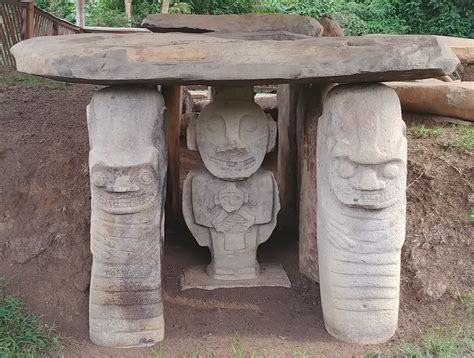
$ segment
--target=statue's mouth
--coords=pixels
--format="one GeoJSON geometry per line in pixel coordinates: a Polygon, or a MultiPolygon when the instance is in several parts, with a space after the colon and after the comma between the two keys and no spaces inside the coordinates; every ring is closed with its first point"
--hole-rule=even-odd
{"type": "Polygon", "coordinates": [[[142,211],[152,206],[156,195],[152,193],[105,193],[101,192],[97,195],[93,196],[98,207],[104,211],[116,214],[130,214],[142,211]]]}
{"type": "Polygon", "coordinates": [[[395,187],[394,188],[388,189],[373,190],[367,191],[351,188],[345,190],[336,194],[343,203],[352,207],[360,207],[370,209],[379,209],[387,207],[393,205],[399,198],[399,189],[395,187]]]}
{"type": "Polygon", "coordinates": [[[209,157],[209,160],[213,163],[217,165],[222,168],[229,169],[241,169],[239,170],[245,169],[251,166],[256,162],[256,158],[255,157],[251,157],[244,160],[239,161],[235,161],[217,158],[218,157],[209,157]]]}

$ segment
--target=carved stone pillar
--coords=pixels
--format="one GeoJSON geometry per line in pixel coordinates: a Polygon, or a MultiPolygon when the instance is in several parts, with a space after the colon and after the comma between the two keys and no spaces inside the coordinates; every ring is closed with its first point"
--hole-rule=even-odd
{"type": "Polygon", "coordinates": [[[91,341],[99,345],[117,347],[147,346],[155,344],[163,339],[164,331],[161,272],[164,211],[163,207],[166,194],[166,125],[164,115],[165,109],[162,95],[151,87],[109,87],[95,93],[87,110],[91,151],[89,158],[92,206],[91,219],[91,249],[93,257],[90,292],[89,321],[91,341]]]}
{"type": "Polygon", "coordinates": [[[183,185],[183,214],[188,227],[199,244],[210,248],[212,261],[206,268],[192,268],[185,273],[182,282],[183,289],[194,287],[209,289],[221,287],[258,286],[267,284],[289,286],[289,282],[281,266],[260,267],[257,261],[257,247],[267,240],[275,227],[276,219],[280,206],[276,181],[272,173],[260,168],[266,153],[274,147],[276,136],[276,124],[254,101],[253,87],[219,87],[214,89],[211,101],[204,109],[196,120],[190,123],[187,133],[188,149],[199,151],[204,167],[189,173],[183,185]]]}
{"type": "Polygon", "coordinates": [[[378,343],[386,341],[395,333],[398,320],[401,248],[405,238],[406,184],[407,143],[404,124],[402,120],[399,100],[394,90],[381,84],[340,85],[330,91],[324,103],[323,113],[318,124],[317,153],[317,224],[320,288],[325,325],[330,334],[340,340],[358,343],[378,343]]]}

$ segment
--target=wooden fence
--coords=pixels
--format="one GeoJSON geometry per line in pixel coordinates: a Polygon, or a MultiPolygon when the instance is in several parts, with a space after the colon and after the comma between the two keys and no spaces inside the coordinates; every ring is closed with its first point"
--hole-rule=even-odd
{"type": "Polygon", "coordinates": [[[0,64],[15,66],[15,61],[9,50],[15,44],[25,39],[37,36],[49,36],[73,34],[83,32],[83,29],[56,17],[36,7],[33,2],[23,2],[16,0],[0,0],[0,64]]]}

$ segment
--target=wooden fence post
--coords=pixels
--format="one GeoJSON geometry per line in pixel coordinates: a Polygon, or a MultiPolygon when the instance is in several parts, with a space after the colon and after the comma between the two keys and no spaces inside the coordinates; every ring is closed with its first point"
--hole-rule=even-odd
{"type": "Polygon", "coordinates": [[[35,4],[35,0],[21,0],[21,3],[26,3],[26,6],[22,6],[22,30],[21,39],[23,40],[35,37],[34,36],[34,18],[35,4]]]}
{"type": "Polygon", "coordinates": [[[28,39],[32,38],[35,36],[34,31],[34,18],[35,2],[34,0],[30,0],[27,4],[27,9],[26,30],[26,35],[28,39]]]}

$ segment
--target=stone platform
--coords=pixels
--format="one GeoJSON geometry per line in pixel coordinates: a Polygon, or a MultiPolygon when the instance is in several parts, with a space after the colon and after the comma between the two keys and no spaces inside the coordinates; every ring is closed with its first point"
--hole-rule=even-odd
{"type": "Polygon", "coordinates": [[[195,288],[199,289],[212,290],[223,288],[268,287],[282,287],[289,288],[291,287],[291,283],[281,264],[269,263],[261,263],[260,265],[261,273],[257,278],[244,280],[219,280],[213,279],[207,274],[205,265],[194,266],[185,271],[180,280],[181,290],[185,290],[195,288]]]}

